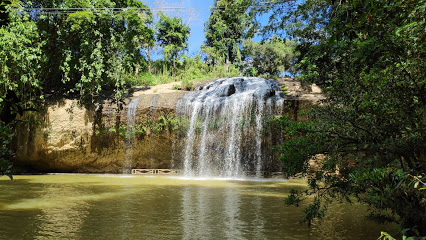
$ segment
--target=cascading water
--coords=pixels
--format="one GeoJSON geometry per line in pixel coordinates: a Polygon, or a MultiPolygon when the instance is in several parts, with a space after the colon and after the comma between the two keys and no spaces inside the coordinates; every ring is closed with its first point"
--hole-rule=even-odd
{"type": "Polygon", "coordinates": [[[284,99],[279,83],[261,78],[225,78],[209,83],[186,95],[177,102],[177,113],[188,119],[188,125],[183,152],[183,170],[185,176],[217,176],[229,178],[237,178],[244,177],[244,171],[253,171],[259,177],[264,165],[264,157],[262,152],[264,117],[273,114],[281,109],[284,99]]]}
{"type": "Polygon", "coordinates": [[[123,167],[123,174],[129,174],[131,173],[132,163],[133,153],[134,135],[135,127],[134,129],[136,118],[136,114],[140,97],[138,97],[131,100],[128,105],[127,116],[126,134],[125,145],[126,152],[125,157],[125,161],[123,167]]]}

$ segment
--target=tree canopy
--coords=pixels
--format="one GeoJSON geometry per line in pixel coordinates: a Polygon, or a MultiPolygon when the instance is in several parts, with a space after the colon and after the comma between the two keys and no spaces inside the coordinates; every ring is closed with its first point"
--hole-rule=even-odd
{"type": "Polygon", "coordinates": [[[234,63],[241,60],[240,45],[245,37],[245,33],[250,23],[250,18],[248,12],[251,0],[216,0],[212,9],[208,20],[205,24],[205,33],[206,39],[204,48],[207,53],[211,55],[210,57],[217,61],[220,59],[227,63],[234,63]]]}
{"type": "Polygon", "coordinates": [[[243,42],[243,54],[246,58],[246,62],[248,59],[257,71],[259,75],[274,76],[272,75],[279,76],[281,72],[284,77],[286,70],[290,70],[291,64],[293,60],[297,54],[295,50],[296,42],[286,39],[281,39],[274,35],[272,38],[265,41],[260,42],[256,42],[251,39],[248,39],[243,42]]]}
{"type": "Polygon", "coordinates": [[[24,2],[21,4],[27,8],[81,8],[81,10],[71,12],[67,14],[32,14],[31,18],[35,23],[45,42],[42,53],[46,56],[40,78],[44,85],[45,91],[53,90],[57,92],[75,92],[82,96],[93,97],[98,96],[101,90],[115,90],[119,96],[124,88],[122,79],[125,78],[125,73],[131,73],[144,63],[139,52],[142,44],[151,40],[153,33],[146,25],[152,20],[152,15],[148,8],[138,1],[96,1],[66,1],[62,2],[52,1],[24,2]],[[113,7],[125,8],[119,11],[112,11],[113,7]],[[132,8],[147,8],[144,12],[132,8]]]}
{"type": "Polygon", "coordinates": [[[162,13],[160,15],[160,20],[157,24],[157,40],[160,46],[164,47],[164,58],[166,63],[169,58],[173,65],[173,74],[175,74],[175,66],[177,58],[179,54],[187,50],[187,43],[189,36],[190,30],[189,26],[184,24],[180,18],[173,17],[173,18],[167,16],[162,13]]]}
{"type": "Polygon", "coordinates": [[[129,86],[129,78],[139,67],[143,67],[145,61],[140,53],[140,49],[154,38],[152,29],[147,26],[152,22],[152,15],[149,9],[139,1],[102,1],[12,1],[2,1],[0,5],[0,114],[0,127],[4,133],[0,138],[1,147],[0,151],[1,173],[7,175],[10,166],[6,160],[10,158],[11,154],[7,147],[11,140],[12,135],[10,129],[15,123],[15,118],[27,111],[39,110],[43,106],[44,98],[54,95],[66,95],[76,97],[83,101],[91,101],[107,91],[111,91],[119,107],[121,101],[129,86]],[[53,8],[62,11],[49,11],[53,8]],[[115,7],[121,10],[112,9],[115,7]]]}
{"type": "Polygon", "coordinates": [[[293,2],[281,3],[270,6],[274,13],[269,24],[269,30],[283,30],[299,41],[300,56],[297,65],[302,80],[320,85],[328,98],[319,105],[315,105],[308,115],[310,122],[293,122],[287,116],[275,121],[289,138],[277,148],[281,153],[285,171],[291,174],[307,171],[308,163],[311,158],[321,153],[326,157],[321,163],[322,168],[310,181],[310,190],[305,192],[294,192],[286,201],[290,204],[297,204],[307,195],[315,195],[314,201],[305,211],[306,215],[304,220],[310,223],[313,219],[322,217],[329,201],[333,199],[352,201],[351,196],[355,196],[357,200],[370,205],[372,219],[384,222],[391,221],[399,223],[402,227],[411,229],[410,235],[426,235],[425,175],[426,165],[424,152],[425,146],[425,53],[425,1],[352,1],[346,2],[327,0],[311,0],[298,5],[293,2]],[[286,20],[278,24],[276,18],[286,20]]]}

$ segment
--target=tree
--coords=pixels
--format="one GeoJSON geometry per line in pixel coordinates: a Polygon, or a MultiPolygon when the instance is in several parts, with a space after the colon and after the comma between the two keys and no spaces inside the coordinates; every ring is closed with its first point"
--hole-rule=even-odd
{"type": "Polygon", "coordinates": [[[189,26],[183,23],[182,19],[175,17],[171,18],[161,13],[160,16],[160,20],[157,24],[157,41],[159,42],[160,46],[164,48],[164,59],[167,65],[168,58],[172,62],[173,66],[172,72],[175,77],[176,69],[176,62],[180,54],[187,50],[187,43],[189,36],[190,30],[189,26]]]}
{"type": "Polygon", "coordinates": [[[40,71],[40,64],[42,63],[41,48],[45,42],[39,41],[40,37],[34,22],[28,20],[28,16],[24,14],[17,14],[17,10],[11,12],[7,12],[7,23],[0,27],[0,125],[0,176],[7,175],[12,179],[10,158],[13,154],[9,147],[12,137],[12,127],[18,114],[22,115],[24,111],[31,109],[36,105],[36,101],[42,99],[41,90],[41,84],[38,78],[40,71]]]}
{"type": "Polygon", "coordinates": [[[35,10],[30,14],[31,18],[37,25],[41,36],[46,43],[42,49],[46,60],[39,77],[46,92],[67,93],[75,94],[82,99],[91,100],[105,90],[115,90],[116,96],[122,96],[127,87],[121,82],[128,75],[134,74],[145,63],[140,51],[145,42],[149,42],[153,37],[153,31],[147,27],[152,19],[152,15],[149,9],[139,1],[102,1],[36,1],[28,2],[23,0],[22,5],[29,11],[34,8],[55,8],[64,9],[64,12],[53,12],[46,14],[45,10],[35,10]]]}
{"type": "Polygon", "coordinates": [[[244,48],[243,52],[247,59],[251,60],[252,64],[257,70],[259,74],[275,75],[279,76],[281,72],[285,77],[285,71],[290,69],[290,64],[296,56],[296,50],[295,52],[296,42],[286,39],[283,40],[275,36],[270,39],[265,41],[259,42],[255,42],[251,39],[245,40],[243,43],[244,48]]]}
{"type": "Polygon", "coordinates": [[[21,108],[25,108],[34,107],[36,100],[42,96],[41,92],[42,84],[37,76],[40,74],[40,66],[43,62],[41,49],[45,42],[39,40],[40,38],[36,24],[28,20],[27,16],[13,12],[11,15],[11,21],[7,26],[3,26],[0,30],[0,86],[0,104],[4,104],[8,100],[7,96],[8,92],[14,95],[14,98],[19,98],[12,104],[22,104],[21,108]]]}
{"type": "Polygon", "coordinates": [[[141,45],[144,51],[148,65],[148,69],[147,69],[149,73],[152,73],[152,65],[151,54],[155,46],[154,26],[153,26],[151,22],[148,26],[149,32],[150,33],[141,43],[141,45]]]}
{"type": "Polygon", "coordinates": [[[426,196],[425,127],[425,58],[426,54],[424,29],[426,25],[424,18],[426,5],[424,0],[418,1],[355,1],[311,0],[299,5],[291,1],[270,6],[273,12],[269,26],[269,30],[285,30],[299,41],[301,53],[298,64],[302,80],[322,86],[327,98],[321,105],[315,105],[309,115],[309,122],[293,122],[285,116],[276,121],[289,138],[277,148],[281,153],[285,171],[291,175],[307,171],[309,159],[318,154],[324,154],[325,158],[321,163],[321,169],[309,181],[310,189],[304,192],[294,191],[286,201],[290,204],[297,204],[308,195],[314,195],[314,200],[305,211],[306,215],[304,221],[310,223],[313,219],[322,217],[329,203],[334,199],[352,201],[352,195],[358,201],[370,205],[370,217],[381,222],[391,221],[399,223],[402,228],[411,228],[409,235],[426,235],[426,204],[424,200],[426,196]],[[276,19],[285,19],[278,25],[276,19]]]}
{"type": "Polygon", "coordinates": [[[214,58],[213,62],[218,61],[217,56],[225,61],[226,64],[233,63],[241,60],[240,45],[245,37],[245,33],[250,23],[250,18],[247,12],[251,2],[251,0],[216,0],[214,6],[211,11],[211,14],[208,20],[205,24],[205,31],[206,39],[204,49],[208,50],[209,48],[213,48],[213,51],[209,51],[205,53],[215,52],[214,56],[210,56],[214,58]]]}
{"type": "Polygon", "coordinates": [[[27,111],[32,111],[41,106],[46,95],[75,93],[81,100],[86,99],[91,100],[105,90],[113,90],[118,107],[128,87],[127,76],[136,72],[143,63],[143,59],[140,53],[141,46],[153,40],[153,31],[146,26],[152,19],[151,12],[147,7],[138,1],[74,1],[70,0],[60,1],[28,1],[18,2],[0,1],[0,131],[0,175],[10,175],[10,158],[12,154],[9,148],[9,144],[12,137],[12,129],[16,122],[17,117],[27,111]],[[50,8],[62,10],[52,12],[50,8]],[[15,8],[10,8],[7,3],[15,8]]]}
{"type": "MultiPolygon", "coordinates": [[[[131,62],[133,66],[136,75],[143,60],[143,56],[141,55],[140,50],[143,49],[147,55],[148,67],[148,71],[151,72],[151,66],[150,51],[155,43],[154,30],[152,26],[153,17],[150,11],[139,12],[139,10],[134,10],[130,9],[130,10],[126,12],[126,20],[128,31],[126,31],[124,38],[125,38],[127,53],[127,57],[131,62]]],[[[131,7],[146,8],[148,7],[139,2],[133,5],[131,7]]]]}

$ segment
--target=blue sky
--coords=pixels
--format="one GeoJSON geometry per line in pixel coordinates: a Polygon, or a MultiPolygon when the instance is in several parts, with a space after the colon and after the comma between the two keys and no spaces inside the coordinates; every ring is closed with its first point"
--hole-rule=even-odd
{"type": "Polygon", "coordinates": [[[191,31],[189,41],[189,49],[188,54],[191,56],[195,54],[199,50],[205,39],[204,30],[204,24],[207,20],[210,14],[209,7],[213,6],[213,0],[142,0],[142,2],[148,5],[152,10],[154,14],[158,13],[159,11],[163,11],[167,15],[172,16],[177,16],[182,18],[185,23],[189,24],[191,31]]]}
{"type": "MultiPolygon", "coordinates": [[[[189,40],[188,55],[193,56],[197,54],[200,50],[200,46],[204,43],[205,38],[204,29],[204,24],[208,19],[210,15],[210,11],[209,7],[211,7],[215,4],[213,0],[140,0],[145,4],[149,6],[154,15],[161,11],[167,15],[173,17],[178,17],[182,18],[184,22],[190,26],[191,30],[189,40]]],[[[270,14],[266,14],[258,19],[261,23],[267,23],[270,14]]],[[[158,52],[152,56],[154,60],[162,57],[162,52],[158,52]]],[[[262,37],[257,35],[254,39],[256,41],[260,41],[262,37]]]]}

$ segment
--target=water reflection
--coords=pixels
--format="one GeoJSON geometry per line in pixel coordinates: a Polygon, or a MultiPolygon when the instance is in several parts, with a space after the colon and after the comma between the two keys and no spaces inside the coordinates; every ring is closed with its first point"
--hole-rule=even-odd
{"type": "Polygon", "coordinates": [[[197,229],[202,229],[207,230],[208,222],[206,222],[208,219],[208,214],[206,206],[208,206],[208,197],[205,193],[205,189],[199,188],[198,189],[191,186],[185,186],[183,190],[182,203],[182,221],[181,221],[183,229],[183,239],[201,239],[205,238],[209,236],[209,231],[200,231],[197,229]]]}
{"type": "MultiPolygon", "coordinates": [[[[114,213],[115,214],[117,219],[121,219],[120,223],[113,227],[117,230],[116,231],[120,233],[120,238],[118,239],[132,239],[132,231],[134,227],[135,222],[133,210],[131,209],[135,209],[135,204],[132,199],[127,196],[125,196],[120,199],[119,200],[120,204],[116,207],[119,208],[115,210],[114,213]]],[[[128,187],[122,186],[121,187],[120,191],[127,191],[128,187]]]]}
{"type": "Polygon", "coordinates": [[[381,231],[392,231],[392,227],[374,224],[365,220],[365,207],[357,205],[334,205],[329,208],[329,215],[321,225],[317,224],[311,229],[297,223],[302,216],[301,208],[285,207],[282,200],[291,187],[298,187],[301,183],[256,181],[188,180],[159,177],[140,177],[124,178],[109,176],[30,176],[28,181],[20,181],[17,175],[17,181],[6,183],[0,180],[0,189],[5,189],[4,194],[0,196],[0,239],[56,239],[60,238],[71,239],[296,239],[300,240],[321,239],[376,239],[381,231]]]}
{"type": "Polygon", "coordinates": [[[40,223],[37,228],[37,232],[35,235],[39,236],[38,239],[51,239],[60,234],[70,239],[77,239],[79,234],[80,230],[84,223],[84,218],[86,217],[87,211],[84,209],[88,206],[85,204],[78,206],[65,204],[62,208],[49,208],[43,209],[41,214],[37,215],[36,221],[40,223]]]}
{"type": "Polygon", "coordinates": [[[252,200],[244,204],[242,200],[243,194],[234,186],[230,185],[220,189],[203,187],[185,186],[182,192],[182,221],[183,239],[266,239],[262,230],[264,226],[264,220],[261,213],[262,207],[261,197],[251,197],[252,200]]]}
{"type": "Polygon", "coordinates": [[[250,209],[253,209],[253,228],[257,230],[254,231],[254,238],[257,239],[264,239],[267,237],[263,234],[264,224],[264,219],[262,215],[260,214],[262,210],[261,199],[258,197],[254,197],[252,201],[252,208],[250,209]]]}
{"type": "Polygon", "coordinates": [[[64,201],[65,199],[88,194],[87,189],[81,189],[65,185],[66,186],[55,184],[48,184],[38,192],[38,198],[24,198],[18,203],[12,206],[17,207],[20,211],[24,211],[25,207],[30,208],[39,208],[38,213],[33,217],[27,219],[30,227],[26,227],[22,228],[23,239],[37,237],[37,239],[53,239],[60,235],[70,239],[79,239],[78,235],[86,217],[87,213],[87,209],[89,206],[86,202],[64,201]]]}
{"type": "Polygon", "coordinates": [[[227,239],[243,239],[242,234],[240,229],[242,225],[242,223],[240,219],[240,197],[237,191],[236,191],[231,188],[226,188],[224,192],[225,196],[224,197],[224,201],[225,211],[224,215],[226,216],[225,220],[226,226],[226,235],[227,239]]]}

